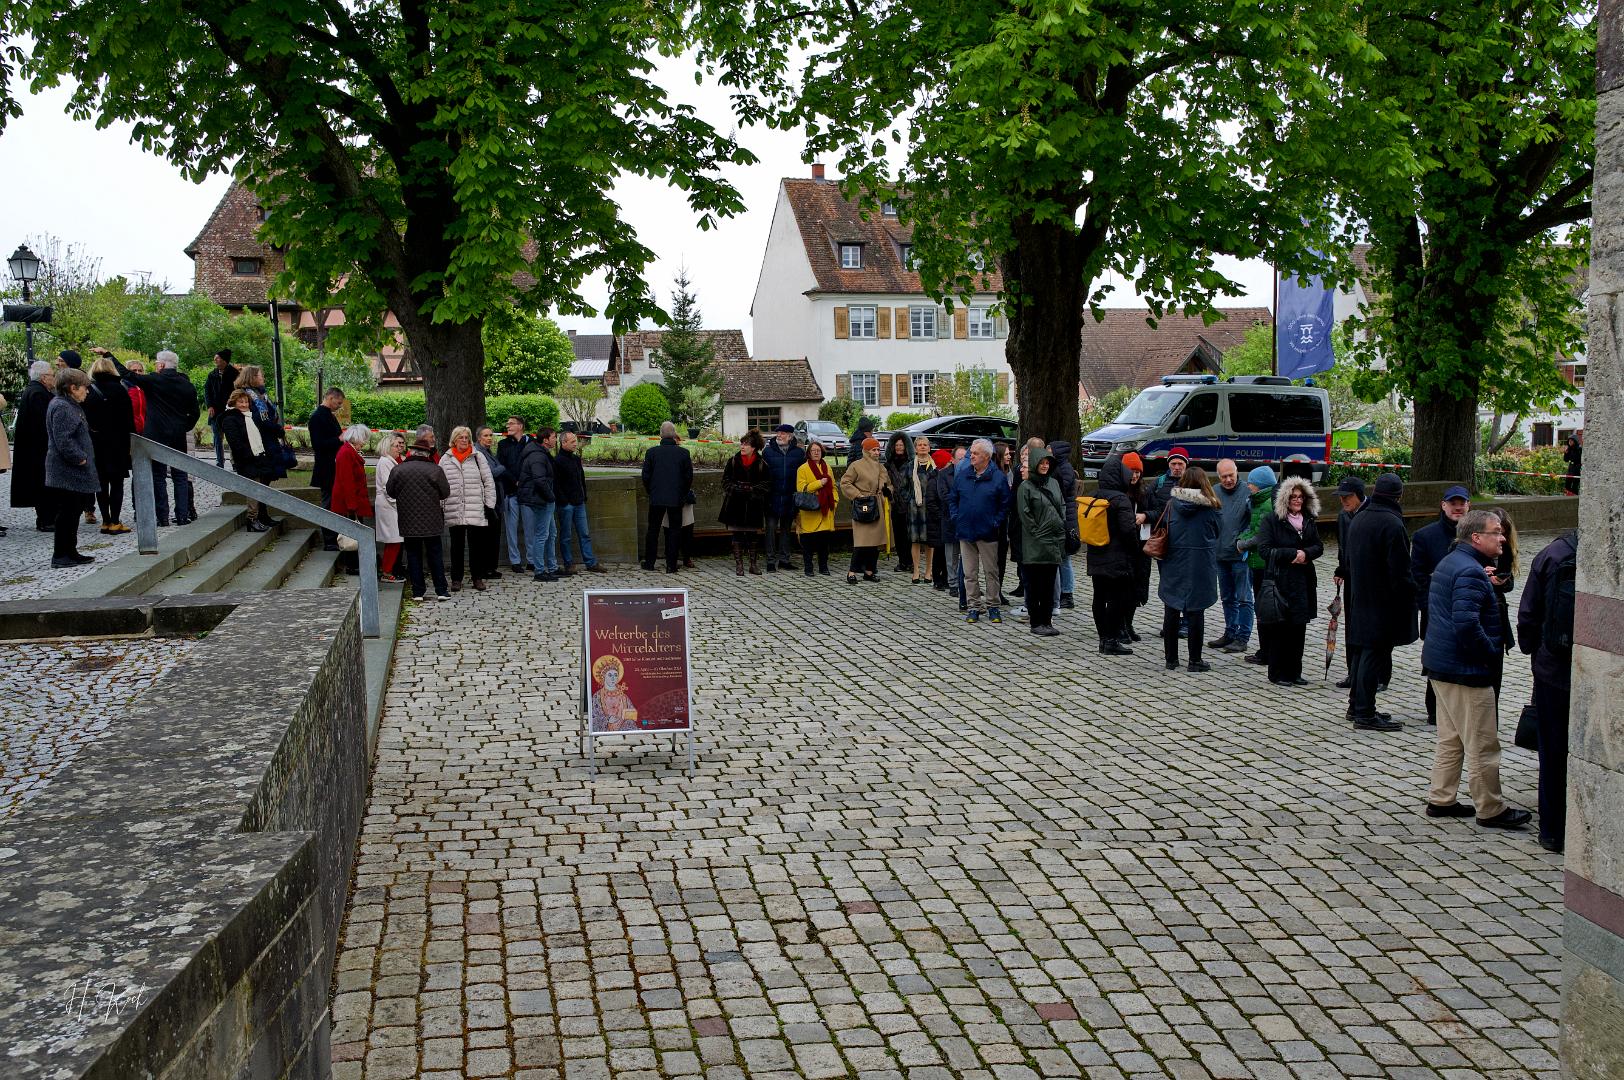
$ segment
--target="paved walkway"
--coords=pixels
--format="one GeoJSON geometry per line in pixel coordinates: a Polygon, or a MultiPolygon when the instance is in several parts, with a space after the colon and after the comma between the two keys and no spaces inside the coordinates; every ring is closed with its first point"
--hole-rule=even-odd
{"type": "MultiPolygon", "coordinates": [[[[581,580],[544,587],[506,577],[490,592],[414,608],[398,647],[338,975],[333,1038],[336,1077],[710,1077],[1260,1077],[1556,1077],[1561,865],[1527,833],[1506,836],[1420,814],[1434,739],[1424,724],[1393,736],[1356,733],[1341,721],[1345,697],[1326,683],[1286,691],[1229,655],[1204,676],[1164,670],[1154,641],[1128,659],[1097,656],[1084,593],[1056,622],[1066,636],[1044,643],[1019,624],[965,626],[946,597],[888,572],[879,586],[792,575],[740,579],[717,560],[676,578],[620,571],[593,586],[688,586],[699,640],[693,662],[703,751],[693,780],[658,742],[625,743],[593,782],[574,744],[581,580]]],[[[1508,797],[1532,805],[1534,758],[1509,746],[1528,667],[1513,658],[1502,711],[1508,797]]],[[[1383,707],[1415,713],[1424,689],[1410,648],[1383,707]]],[[[1524,565],[1545,538],[1528,537],[1524,565]]]]}

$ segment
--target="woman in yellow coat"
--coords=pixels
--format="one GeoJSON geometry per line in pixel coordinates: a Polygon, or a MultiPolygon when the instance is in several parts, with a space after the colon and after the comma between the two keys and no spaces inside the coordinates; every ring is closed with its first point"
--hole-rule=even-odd
{"type": "Polygon", "coordinates": [[[835,521],[835,510],[840,500],[838,487],[831,470],[824,459],[824,447],[814,439],[809,444],[806,452],[807,460],[798,467],[796,484],[798,515],[798,529],[800,533],[805,576],[813,576],[813,558],[816,553],[819,573],[829,575],[828,559],[835,521]],[[799,508],[801,504],[809,501],[806,496],[816,498],[816,509],[799,508]]]}
{"type": "Polygon", "coordinates": [[[885,543],[884,499],[891,494],[888,475],[880,459],[880,443],[871,437],[862,442],[863,456],[851,462],[841,477],[840,493],[852,503],[853,531],[853,555],[847,578],[849,584],[856,584],[858,572],[867,581],[877,581],[878,548],[885,543]]]}

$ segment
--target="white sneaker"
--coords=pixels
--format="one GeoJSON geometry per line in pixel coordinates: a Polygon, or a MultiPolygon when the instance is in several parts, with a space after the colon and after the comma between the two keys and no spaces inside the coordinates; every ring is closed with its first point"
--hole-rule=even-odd
{"type": "Polygon", "coordinates": [[[447,594],[437,593],[433,596],[435,600],[441,602],[449,601],[452,598],[447,594]]]}

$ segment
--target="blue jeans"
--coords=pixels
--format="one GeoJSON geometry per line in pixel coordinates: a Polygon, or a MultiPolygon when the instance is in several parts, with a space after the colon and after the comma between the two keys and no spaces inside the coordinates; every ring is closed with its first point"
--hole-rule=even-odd
{"type": "Polygon", "coordinates": [[[593,552],[586,503],[571,505],[558,505],[556,514],[559,545],[565,567],[572,565],[570,554],[570,540],[572,531],[576,535],[578,554],[586,567],[596,566],[597,561],[593,552]]]}
{"type": "Polygon", "coordinates": [[[1253,627],[1253,591],[1251,575],[1246,558],[1236,560],[1218,561],[1217,566],[1219,588],[1225,619],[1225,632],[1232,640],[1243,644],[1249,641],[1253,627]]]}
{"type": "Polygon", "coordinates": [[[536,573],[548,572],[556,573],[559,568],[557,558],[555,513],[556,503],[547,503],[540,506],[521,505],[524,521],[524,529],[530,539],[529,560],[536,573]]]}
{"type": "MultiPolygon", "coordinates": [[[[174,518],[188,520],[195,516],[192,485],[189,476],[179,469],[173,468],[164,463],[154,460],[151,464],[154,486],[156,516],[159,522],[167,524],[171,519],[169,494],[166,488],[166,478],[172,478],[174,487],[174,518]]],[[[185,441],[183,437],[174,443],[164,442],[173,449],[186,452],[185,441]]]]}
{"type": "Polygon", "coordinates": [[[1075,582],[1071,556],[1063,556],[1059,568],[1058,582],[1061,594],[1072,594],[1075,582]]]}
{"type": "Polygon", "coordinates": [[[212,436],[211,440],[215,455],[217,467],[224,467],[225,463],[224,457],[225,447],[221,439],[220,428],[220,417],[216,415],[210,417],[208,421],[212,436]]]}
{"type": "MultiPolygon", "coordinates": [[[[522,567],[525,562],[525,550],[520,541],[520,528],[521,508],[516,496],[508,495],[503,498],[503,519],[509,565],[515,567],[522,567]]],[[[524,534],[527,541],[531,534],[527,527],[524,534]]]]}

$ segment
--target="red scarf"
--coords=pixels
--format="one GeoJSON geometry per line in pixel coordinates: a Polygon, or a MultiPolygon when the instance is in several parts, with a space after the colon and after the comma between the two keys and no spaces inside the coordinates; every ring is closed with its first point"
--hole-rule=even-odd
{"type": "MultiPolygon", "coordinates": [[[[834,507],[834,486],[832,482],[823,484],[816,492],[818,498],[821,514],[826,516],[832,512],[834,507]]],[[[808,467],[815,479],[831,481],[831,473],[823,459],[819,457],[818,459],[808,461],[808,467]]]]}
{"type": "Polygon", "coordinates": [[[466,450],[460,450],[454,446],[451,450],[452,455],[459,464],[464,462],[473,454],[473,449],[471,446],[466,450]]]}

